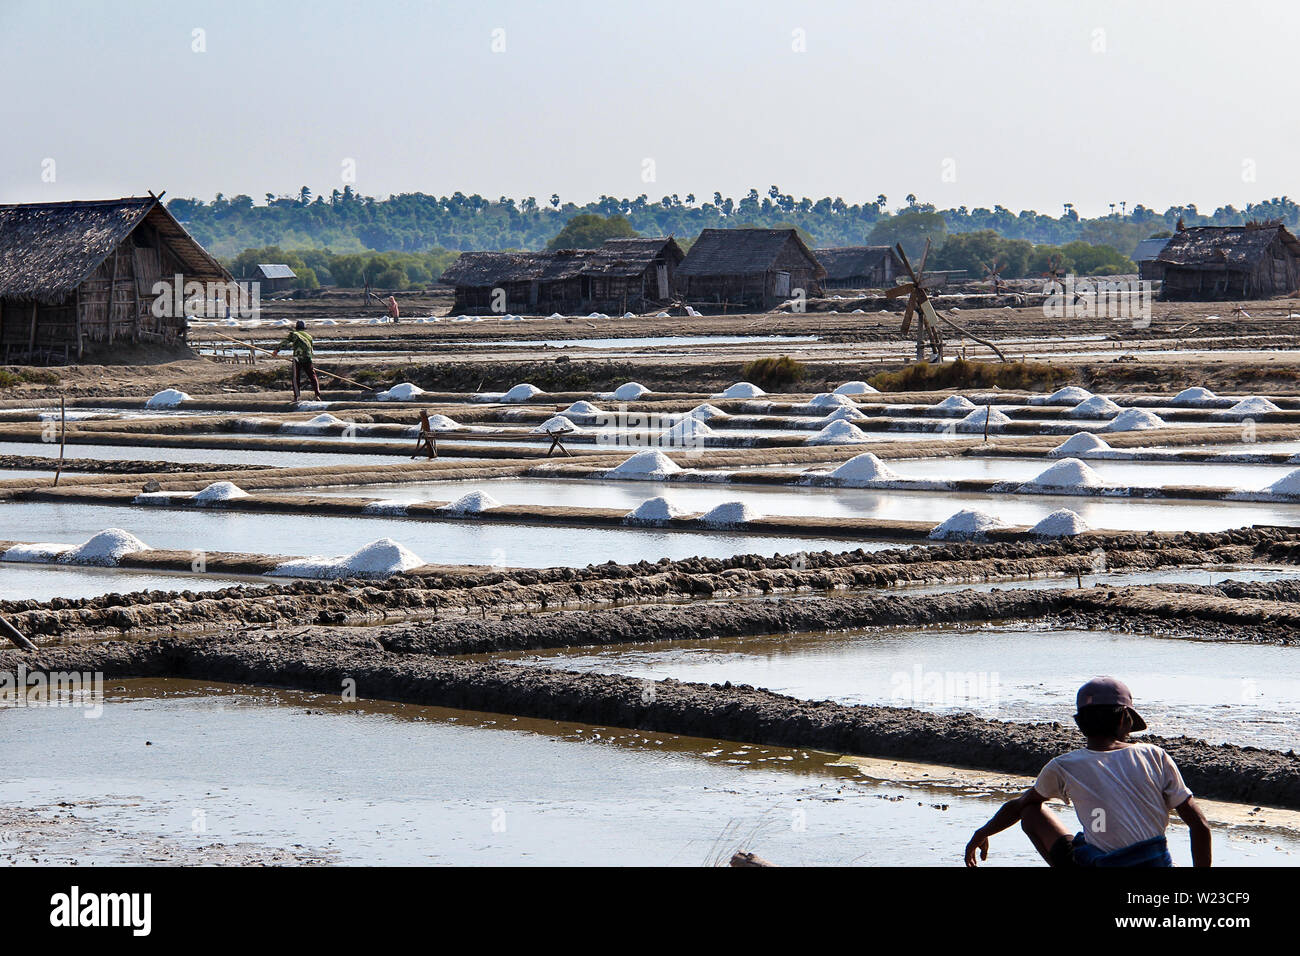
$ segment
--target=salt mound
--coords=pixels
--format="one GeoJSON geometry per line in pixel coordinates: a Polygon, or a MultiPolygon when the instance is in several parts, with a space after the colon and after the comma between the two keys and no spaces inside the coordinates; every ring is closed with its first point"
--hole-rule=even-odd
{"type": "Polygon", "coordinates": [[[405,382],[394,386],[387,390],[377,394],[376,398],[381,401],[408,401],[418,396],[426,394],[426,391],[411,383],[405,382]]]}
{"type": "Polygon", "coordinates": [[[537,395],[542,393],[542,390],[528,383],[520,383],[513,387],[502,396],[501,401],[506,402],[524,402],[529,400],[537,395]]]}
{"type": "Polygon", "coordinates": [[[808,405],[812,407],[834,407],[838,406],[847,407],[855,407],[855,403],[844,394],[838,393],[820,393],[809,401],[808,405]]]}
{"type": "Polygon", "coordinates": [[[1040,537],[1053,538],[1072,536],[1088,531],[1089,527],[1083,519],[1076,513],[1068,509],[1063,509],[1054,512],[1042,519],[1030,529],[1031,533],[1040,537]]]}
{"type": "MultiPolygon", "coordinates": [[[[436,431],[447,430],[456,430],[462,427],[459,423],[447,416],[439,414],[435,414],[428,417],[431,429],[436,431]]],[[[419,426],[415,426],[414,434],[418,434],[419,426]]]]}
{"type": "Polygon", "coordinates": [[[763,516],[757,512],[746,503],[741,501],[733,501],[721,503],[700,517],[700,522],[711,527],[733,527],[745,524],[759,519],[763,516]]]}
{"type": "Polygon", "coordinates": [[[317,433],[336,428],[345,428],[351,424],[329,413],[322,413],[305,422],[285,422],[280,427],[280,431],[287,432],[310,432],[317,433]]]}
{"type": "Polygon", "coordinates": [[[1277,405],[1267,398],[1255,396],[1251,396],[1241,400],[1229,408],[1215,414],[1226,417],[1249,417],[1282,411],[1277,405]]]}
{"type": "Polygon", "coordinates": [[[896,480],[901,477],[873,453],[868,452],[857,456],[845,462],[830,473],[830,477],[846,483],[852,483],[885,480],[896,480]]]}
{"type": "Polygon", "coordinates": [[[1011,419],[1005,414],[991,406],[984,406],[973,410],[955,424],[956,430],[966,432],[983,432],[987,423],[990,432],[999,429],[1010,423],[1011,419]]]}
{"type": "Polygon", "coordinates": [[[566,418],[558,415],[550,418],[541,424],[531,429],[530,434],[542,434],[550,432],[562,432],[572,434],[580,434],[585,431],[566,418]]]}
{"type": "Polygon", "coordinates": [[[1108,432],[1119,432],[1154,429],[1165,427],[1166,423],[1158,416],[1144,409],[1134,408],[1129,408],[1116,415],[1102,430],[1108,432]]]}
{"type": "Polygon", "coordinates": [[[117,566],[124,555],[140,551],[149,550],[149,546],[133,535],[122,529],[111,528],[100,532],[81,545],[63,552],[57,559],[60,563],[66,563],[107,567],[117,566]]]}
{"type": "Polygon", "coordinates": [[[295,559],[279,564],[269,575],[310,578],[345,578],[349,577],[382,578],[407,571],[425,564],[424,560],[391,538],[382,538],[368,544],[350,555],[332,558],[316,557],[295,559]]]}
{"type": "Polygon", "coordinates": [[[936,404],[934,408],[940,410],[959,410],[966,411],[974,409],[978,406],[963,396],[957,395],[952,395],[936,404]]]}
{"type": "Polygon", "coordinates": [[[662,432],[663,437],[676,440],[702,438],[715,434],[714,430],[699,419],[688,415],[669,428],[662,432]]]}
{"type": "Polygon", "coordinates": [[[1093,393],[1084,388],[1076,386],[1068,386],[1058,389],[1046,398],[1043,403],[1049,405],[1069,405],[1073,406],[1092,397],[1093,393]]]}
{"type": "Polygon", "coordinates": [[[173,388],[169,388],[156,393],[146,401],[145,406],[149,408],[168,408],[175,407],[185,401],[191,400],[191,396],[184,392],[173,388]]]}
{"type": "Polygon", "coordinates": [[[1085,432],[1079,432],[1049,452],[1048,457],[1060,458],[1085,454],[1090,452],[1110,450],[1109,444],[1102,439],[1091,433],[1085,432]]]}
{"type": "Polygon", "coordinates": [[[737,382],[723,390],[718,397],[729,399],[739,399],[760,397],[766,394],[762,389],[757,386],[747,382],[737,382]]]}
{"type": "Polygon", "coordinates": [[[871,439],[851,422],[841,421],[832,421],[814,435],[806,439],[804,443],[809,444],[822,445],[845,444],[869,442],[871,439]]]}
{"type": "Polygon", "coordinates": [[[582,400],[574,402],[560,414],[567,415],[596,415],[601,414],[601,409],[592,403],[582,400]]]}
{"type": "Polygon", "coordinates": [[[1068,417],[1091,418],[1108,418],[1118,414],[1121,409],[1120,406],[1105,396],[1095,395],[1078,404],[1067,413],[1068,417]]]}
{"type": "Polygon", "coordinates": [[[634,382],[629,382],[620,386],[613,391],[612,395],[615,400],[622,401],[631,401],[639,399],[652,391],[640,383],[634,382]]]}
{"type": "Polygon", "coordinates": [[[616,467],[605,473],[605,478],[652,480],[659,479],[683,470],[674,461],[660,451],[648,450],[635,454],[616,467]]]}
{"type": "Polygon", "coordinates": [[[635,509],[625,516],[625,522],[632,524],[660,524],[681,516],[685,513],[666,498],[661,496],[649,499],[643,502],[635,509]]]}
{"type": "Polygon", "coordinates": [[[1066,458],[1054,464],[1034,478],[1024,483],[1023,487],[1048,488],[1094,488],[1103,487],[1108,484],[1095,470],[1077,458],[1066,458]]]}
{"type": "Polygon", "coordinates": [[[854,422],[867,420],[869,417],[856,407],[841,407],[820,419],[816,424],[823,426],[838,421],[843,421],[854,422]]]}
{"type": "Polygon", "coordinates": [[[929,532],[929,538],[933,540],[964,540],[981,538],[990,530],[1008,527],[998,518],[980,510],[961,510],[944,521],[929,532]]]}
{"type": "Polygon", "coordinates": [[[719,417],[726,417],[727,413],[713,405],[706,403],[698,406],[687,413],[692,417],[701,421],[706,421],[719,417]]]}
{"type": "Polygon", "coordinates": [[[249,494],[230,481],[218,481],[210,484],[192,496],[192,501],[204,503],[225,501],[248,497],[249,494]]]}
{"type": "Polygon", "coordinates": [[[479,491],[474,491],[464,495],[455,501],[436,510],[462,514],[480,513],[487,510],[501,506],[500,502],[487,493],[479,491]]]}
{"type": "Polygon", "coordinates": [[[1271,484],[1263,490],[1273,494],[1291,496],[1300,495],[1300,470],[1295,470],[1271,484]]]}
{"type": "Polygon", "coordinates": [[[1180,392],[1171,400],[1171,404],[1178,405],[1198,405],[1217,400],[1217,394],[1205,387],[1190,387],[1180,392]]]}
{"type": "Polygon", "coordinates": [[[856,380],[845,383],[834,389],[833,394],[846,395],[875,394],[879,391],[865,382],[856,380]]]}

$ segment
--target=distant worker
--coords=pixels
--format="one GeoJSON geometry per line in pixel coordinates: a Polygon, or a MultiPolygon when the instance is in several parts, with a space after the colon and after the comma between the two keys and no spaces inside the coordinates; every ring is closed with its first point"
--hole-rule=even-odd
{"type": "Polygon", "coordinates": [[[1089,681],[1077,692],[1075,723],[1086,738],[1086,747],[1057,756],[1046,764],[1031,788],[1003,805],[971,838],[965,850],[966,866],[977,866],[978,859],[988,859],[989,837],[1019,822],[1041,857],[1052,867],[1172,867],[1165,834],[1172,810],[1189,828],[1193,866],[1211,866],[1211,829],[1170,755],[1155,744],[1128,741],[1129,732],[1146,730],[1146,723],[1134,708],[1129,688],[1116,678],[1100,677],[1089,681]],[[1083,830],[1073,837],[1056,816],[1044,808],[1045,801],[1059,797],[1072,804],[1083,830]]]}
{"type": "Polygon", "coordinates": [[[430,460],[437,458],[436,437],[426,410],[421,410],[419,418],[419,429],[416,446],[416,455],[411,456],[414,460],[423,449],[427,454],[430,460]]]}
{"type": "Polygon", "coordinates": [[[389,316],[395,324],[398,322],[400,317],[400,312],[397,301],[394,296],[390,294],[386,301],[389,316]]]}
{"type": "Polygon", "coordinates": [[[278,355],[279,351],[286,348],[293,348],[293,363],[292,386],[295,405],[300,399],[300,378],[304,377],[312,384],[317,402],[322,400],[318,378],[314,366],[314,349],[312,336],[305,330],[305,321],[298,320],[293,331],[289,332],[284,339],[273,351],[272,355],[278,355]]]}

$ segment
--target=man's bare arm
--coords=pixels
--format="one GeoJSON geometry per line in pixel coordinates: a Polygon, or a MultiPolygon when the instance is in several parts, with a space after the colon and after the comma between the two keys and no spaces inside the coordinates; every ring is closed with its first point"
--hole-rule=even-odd
{"type": "Polygon", "coordinates": [[[1210,867],[1212,863],[1212,839],[1210,826],[1203,812],[1196,803],[1194,797],[1188,798],[1174,810],[1188,827],[1190,832],[1193,867],[1210,867]]]}
{"type": "Polygon", "coordinates": [[[986,860],[988,856],[988,841],[990,837],[1013,826],[1021,820],[1024,810],[1029,806],[1041,805],[1046,799],[1031,787],[1023,793],[1003,804],[990,820],[976,831],[966,847],[965,858],[966,866],[977,866],[976,852],[980,859],[986,860]]]}

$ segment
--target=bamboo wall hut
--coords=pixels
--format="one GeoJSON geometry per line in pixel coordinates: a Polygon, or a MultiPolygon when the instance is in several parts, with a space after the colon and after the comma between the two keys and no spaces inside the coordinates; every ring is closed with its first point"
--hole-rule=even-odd
{"type": "Polygon", "coordinates": [[[106,347],[117,343],[177,345],[185,340],[188,326],[184,311],[163,317],[154,315],[155,284],[182,275],[184,281],[233,283],[233,277],[187,233],[156,196],[112,200],[0,205],[0,341],[5,361],[58,361],[81,357],[86,347],[106,347]]]}
{"type": "Polygon", "coordinates": [[[814,255],[827,272],[823,285],[828,288],[866,289],[891,287],[904,268],[895,250],[889,246],[857,246],[848,247],[816,249],[814,255]]]}
{"type": "Polygon", "coordinates": [[[808,297],[820,296],[826,271],[793,229],[704,229],[677,270],[677,295],[689,304],[715,307],[768,309],[783,302],[801,288],[808,297]]]}
{"type": "Polygon", "coordinates": [[[585,303],[588,308],[610,313],[640,312],[668,304],[671,300],[677,269],[685,255],[672,237],[611,239],[587,256],[582,268],[583,277],[587,280],[585,303]]]}
{"type": "Polygon", "coordinates": [[[444,271],[439,282],[455,288],[454,312],[465,314],[483,314],[492,312],[497,304],[495,290],[500,289],[504,291],[504,312],[528,312],[536,310],[540,292],[540,277],[550,258],[547,254],[536,253],[484,252],[464,252],[444,271]]]}
{"type": "Polygon", "coordinates": [[[1289,294],[1300,288],[1300,241],[1283,225],[1276,223],[1258,223],[1229,227],[1191,227],[1174,234],[1154,260],[1162,283],[1161,298],[1168,300],[1192,300],[1253,299],[1289,294]]]}

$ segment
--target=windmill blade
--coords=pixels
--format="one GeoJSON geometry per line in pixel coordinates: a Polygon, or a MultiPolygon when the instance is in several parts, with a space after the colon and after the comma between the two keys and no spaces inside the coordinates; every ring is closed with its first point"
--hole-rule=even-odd
{"type": "Polygon", "coordinates": [[[909,333],[912,322],[916,299],[913,297],[908,300],[904,313],[903,320],[901,329],[901,333],[905,335],[909,333]]]}
{"type": "Polygon", "coordinates": [[[891,289],[887,290],[885,294],[888,299],[893,299],[912,292],[915,287],[910,283],[898,286],[891,289]]]}
{"type": "Polygon", "coordinates": [[[925,246],[919,268],[917,270],[916,282],[920,285],[920,278],[924,273],[925,268],[931,246],[931,240],[927,237],[925,246]]]}
{"type": "Polygon", "coordinates": [[[916,273],[913,269],[909,260],[901,244],[897,243],[895,248],[909,276],[911,277],[913,284],[919,284],[916,273]]]}

